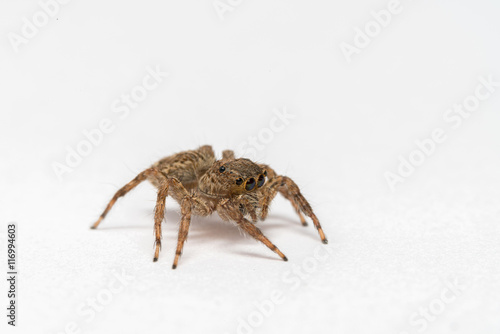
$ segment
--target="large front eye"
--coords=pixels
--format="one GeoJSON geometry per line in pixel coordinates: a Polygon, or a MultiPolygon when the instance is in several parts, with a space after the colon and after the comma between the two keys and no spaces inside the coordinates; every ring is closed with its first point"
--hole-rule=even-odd
{"type": "Polygon", "coordinates": [[[265,182],[265,178],[264,175],[260,175],[257,182],[257,185],[259,188],[263,186],[265,182]]]}
{"type": "Polygon", "coordinates": [[[253,178],[251,178],[246,182],[245,189],[248,191],[252,190],[255,187],[256,183],[255,179],[253,178]]]}

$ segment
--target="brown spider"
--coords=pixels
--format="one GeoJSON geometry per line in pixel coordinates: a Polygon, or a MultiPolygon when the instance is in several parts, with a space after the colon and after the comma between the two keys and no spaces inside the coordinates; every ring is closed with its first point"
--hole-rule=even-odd
{"type": "Polygon", "coordinates": [[[286,257],[274,244],[269,241],[255,225],[258,219],[263,220],[267,217],[270,203],[279,192],[290,201],[300,218],[303,226],[307,224],[302,212],[312,219],[323,243],[328,242],[317,218],[296,184],[289,177],[277,175],[269,166],[262,164],[257,164],[245,158],[235,159],[233,151],[227,150],[223,152],[222,160],[216,160],[212,147],[207,145],[201,147],[196,150],[184,151],[162,159],[138,175],[130,182],[116,192],[104,211],[91,228],[95,230],[118,199],[146,179],[153,183],[158,189],[154,220],[155,240],[154,262],[158,260],[162,237],[161,226],[164,216],[166,196],[170,195],[180,204],[182,217],[180,223],[176,253],[172,269],[175,269],[183,249],[183,245],[187,238],[191,215],[207,216],[216,211],[224,221],[233,221],[244,231],[278,254],[283,260],[287,261],[286,257]],[[266,177],[270,179],[266,184],[266,177]]]}

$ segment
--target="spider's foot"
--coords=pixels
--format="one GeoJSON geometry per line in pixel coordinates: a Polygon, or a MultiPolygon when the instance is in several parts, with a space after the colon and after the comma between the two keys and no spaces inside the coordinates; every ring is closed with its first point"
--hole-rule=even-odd
{"type": "Polygon", "coordinates": [[[104,218],[100,217],[90,228],[92,229],[96,229],[102,220],[104,218]]]}
{"type": "Polygon", "coordinates": [[[307,225],[308,227],[308,223],[306,221],[302,221],[302,226],[306,227],[307,225]]]}
{"type": "Polygon", "coordinates": [[[172,269],[176,269],[177,265],[175,264],[173,264],[172,267],[172,269]]]}
{"type": "Polygon", "coordinates": [[[154,255],[153,262],[157,262],[157,260],[158,260],[161,247],[161,241],[159,240],[155,240],[154,246],[155,244],[155,250],[154,255]]]}
{"type": "Polygon", "coordinates": [[[323,244],[328,244],[328,238],[327,240],[326,238],[322,240],[323,244]]]}
{"type": "Polygon", "coordinates": [[[274,246],[275,249],[274,250],[281,258],[282,260],[287,261],[288,261],[287,257],[278,249],[277,250],[276,246],[274,246]]]}

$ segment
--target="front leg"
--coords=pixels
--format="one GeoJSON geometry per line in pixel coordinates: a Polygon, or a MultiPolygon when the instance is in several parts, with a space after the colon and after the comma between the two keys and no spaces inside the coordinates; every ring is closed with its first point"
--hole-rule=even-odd
{"type": "MultiPolygon", "coordinates": [[[[299,218],[303,226],[307,226],[308,224],[301,211],[299,207],[293,199],[287,188],[279,186],[278,190],[281,194],[284,197],[291,203],[299,218]]],[[[265,170],[269,179],[274,179],[277,175],[277,174],[269,165],[263,164],[259,164],[259,166],[265,170]]],[[[266,207],[266,211],[263,217],[267,216],[268,207],[266,207]]],[[[270,203],[276,194],[277,193],[272,194],[273,197],[269,201],[269,204],[270,203]]]]}
{"type": "MultiPolygon", "coordinates": [[[[294,207],[300,215],[300,211],[304,213],[307,216],[311,218],[316,228],[323,243],[327,244],[328,241],[323,231],[319,221],[308,202],[301,193],[299,188],[295,183],[295,182],[288,177],[284,176],[273,176],[268,182],[263,190],[263,194],[260,205],[261,207],[261,220],[265,219],[268,213],[270,204],[279,190],[283,194],[285,198],[289,199],[294,207]]],[[[301,217],[302,224],[305,225],[304,222],[303,217],[301,217]]]]}
{"type": "Polygon", "coordinates": [[[287,188],[283,187],[279,187],[279,191],[281,195],[287,199],[292,205],[297,214],[298,215],[301,222],[302,226],[308,226],[308,224],[298,205],[293,199],[292,195],[290,193],[287,188]]]}
{"type": "Polygon", "coordinates": [[[258,220],[258,218],[255,205],[253,203],[257,201],[250,201],[248,197],[242,197],[238,200],[240,201],[239,207],[240,211],[243,215],[244,216],[249,215],[252,220],[253,223],[256,223],[258,220]]]}
{"type": "Polygon", "coordinates": [[[243,214],[239,211],[239,203],[233,203],[230,199],[219,204],[217,211],[221,217],[226,220],[232,220],[236,222],[240,228],[251,236],[255,239],[261,242],[265,245],[270,249],[279,255],[284,261],[288,261],[287,257],[266,237],[263,234],[260,229],[256,227],[253,223],[244,218],[243,214]]]}

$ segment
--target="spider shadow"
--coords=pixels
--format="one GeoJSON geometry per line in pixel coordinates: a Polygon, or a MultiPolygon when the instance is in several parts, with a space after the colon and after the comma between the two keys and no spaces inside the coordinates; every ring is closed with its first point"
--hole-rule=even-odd
{"type": "MultiPolygon", "coordinates": [[[[259,251],[251,252],[239,249],[238,245],[241,244],[251,245],[256,243],[255,239],[241,231],[234,223],[223,221],[216,212],[212,215],[205,217],[192,216],[188,239],[193,244],[203,244],[210,243],[212,247],[216,247],[225,251],[251,257],[256,257],[279,261],[283,261],[273,254],[267,255],[260,254],[259,251]]],[[[294,230],[297,234],[297,238],[307,235],[313,239],[314,235],[310,233],[304,233],[307,229],[302,226],[298,217],[294,219],[286,215],[274,214],[270,214],[265,221],[259,221],[257,225],[264,235],[272,241],[281,233],[288,233],[294,230]]],[[[163,242],[176,245],[180,220],[181,217],[177,209],[167,208],[162,226],[163,242]]],[[[99,229],[106,230],[135,230],[139,229],[143,230],[148,229],[153,230],[154,221],[150,211],[145,211],[146,215],[151,218],[149,225],[137,225],[120,226],[118,225],[99,227],[99,229]]]]}
{"type": "MultiPolygon", "coordinates": [[[[216,213],[206,217],[192,216],[188,239],[193,244],[205,244],[229,253],[236,254],[248,257],[259,258],[270,260],[281,261],[283,260],[271,252],[267,253],[267,249],[264,245],[264,251],[260,250],[250,251],[241,249],[242,245],[247,246],[252,246],[259,243],[255,239],[245,233],[238,228],[235,223],[223,221],[216,213]]],[[[163,224],[164,235],[168,235],[168,242],[176,243],[177,239],[180,215],[175,212],[166,212],[166,223],[163,224]]],[[[258,225],[266,236],[272,239],[268,232],[270,229],[275,230],[281,228],[283,224],[267,224],[268,229],[264,229],[264,224],[260,223],[258,225]]]]}

